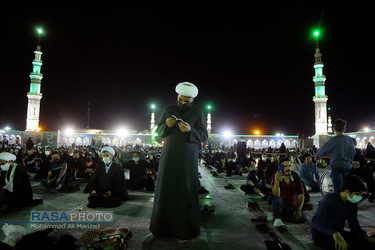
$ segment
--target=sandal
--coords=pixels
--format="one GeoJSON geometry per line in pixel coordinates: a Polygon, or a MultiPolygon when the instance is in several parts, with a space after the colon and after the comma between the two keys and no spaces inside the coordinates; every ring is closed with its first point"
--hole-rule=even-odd
{"type": "Polygon", "coordinates": [[[231,184],[229,184],[223,187],[226,189],[234,189],[235,187],[231,184]]]}
{"type": "Polygon", "coordinates": [[[202,212],[202,213],[206,214],[209,213],[210,208],[209,205],[205,204],[207,205],[204,205],[202,212]]]}
{"type": "Polygon", "coordinates": [[[281,250],[283,249],[281,245],[278,243],[274,241],[266,240],[264,242],[266,246],[266,249],[269,250],[276,250],[280,249],[281,250]]]}
{"type": "Polygon", "coordinates": [[[260,222],[267,223],[267,218],[262,216],[259,216],[259,217],[251,219],[252,222],[260,222]]]}

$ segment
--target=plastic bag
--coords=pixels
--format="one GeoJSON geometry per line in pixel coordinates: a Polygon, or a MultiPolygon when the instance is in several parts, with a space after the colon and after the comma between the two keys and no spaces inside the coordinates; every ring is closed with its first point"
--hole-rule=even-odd
{"type": "Polygon", "coordinates": [[[14,247],[21,238],[26,234],[26,230],[24,227],[17,225],[8,225],[6,222],[5,224],[2,228],[3,231],[6,236],[6,238],[2,241],[5,243],[13,247],[14,247]]]}

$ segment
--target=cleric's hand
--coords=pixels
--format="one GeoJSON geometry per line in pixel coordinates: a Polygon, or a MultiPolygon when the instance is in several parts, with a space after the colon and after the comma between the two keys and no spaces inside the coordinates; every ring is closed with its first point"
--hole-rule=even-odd
{"type": "Polygon", "coordinates": [[[167,118],[166,121],[167,128],[168,126],[169,128],[173,126],[177,123],[176,120],[177,119],[171,118],[167,118]]]}
{"type": "Polygon", "coordinates": [[[178,125],[181,131],[182,132],[186,133],[191,131],[191,129],[190,125],[186,122],[179,122],[178,125]]]}

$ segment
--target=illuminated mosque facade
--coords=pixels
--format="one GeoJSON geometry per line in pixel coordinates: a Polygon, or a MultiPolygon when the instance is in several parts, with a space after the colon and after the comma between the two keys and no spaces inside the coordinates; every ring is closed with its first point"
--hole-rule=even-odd
{"type": "MultiPolygon", "coordinates": [[[[120,147],[128,145],[137,145],[141,146],[150,145],[154,145],[161,146],[163,142],[156,137],[155,130],[156,128],[154,106],[152,108],[150,123],[150,129],[142,132],[132,131],[119,131],[92,129],[89,128],[76,130],[40,131],[39,126],[39,119],[42,95],[41,90],[41,84],[43,76],[41,72],[42,62],[41,58],[42,54],[40,43],[40,33],[39,36],[39,43],[34,53],[34,58],[32,62],[33,69],[30,75],[30,88],[27,94],[28,99],[26,125],[26,130],[22,131],[7,129],[0,129],[0,140],[7,139],[9,144],[23,144],[30,136],[35,142],[40,141],[43,146],[59,147],[62,146],[93,146],[98,147],[102,145],[110,145],[120,147]]],[[[318,45],[318,40],[316,40],[315,61],[314,66],[315,74],[313,78],[315,93],[313,100],[315,108],[315,134],[310,138],[300,138],[296,135],[228,135],[212,134],[211,112],[209,106],[207,113],[207,127],[210,141],[215,141],[217,145],[223,145],[227,147],[233,146],[242,138],[246,141],[248,148],[262,149],[263,148],[279,148],[283,142],[286,148],[292,149],[310,147],[314,145],[318,148],[322,146],[330,137],[334,135],[332,129],[332,119],[327,113],[327,105],[328,97],[325,93],[325,84],[326,78],[323,72],[324,65],[322,59],[322,54],[318,45]]],[[[345,133],[357,140],[357,147],[361,148],[365,148],[368,142],[375,143],[375,130],[368,130],[359,132],[345,133]]]]}

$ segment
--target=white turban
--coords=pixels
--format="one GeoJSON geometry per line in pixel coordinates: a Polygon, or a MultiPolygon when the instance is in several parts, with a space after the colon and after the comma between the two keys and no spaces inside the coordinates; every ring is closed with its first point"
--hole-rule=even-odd
{"type": "Polygon", "coordinates": [[[176,87],[175,90],[178,94],[189,97],[194,98],[198,95],[198,88],[193,84],[189,82],[181,82],[183,83],[179,83],[176,87]]]}
{"type": "Polygon", "coordinates": [[[0,153],[0,160],[3,160],[8,162],[9,161],[16,161],[16,156],[13,154],[7,152],[4,152],[0,153]]]}
{"type": "Polygon", "coordinates": [[[101,153],[105,152],[109,152],[113,157],[115,155],[115,151],[112,147],[108,146],[106,146],[101,149],[101,153]]]}

